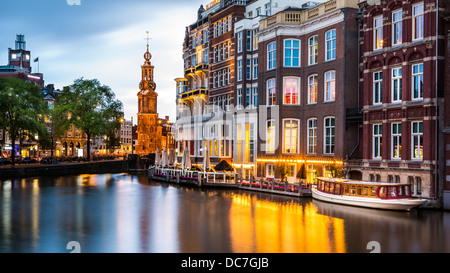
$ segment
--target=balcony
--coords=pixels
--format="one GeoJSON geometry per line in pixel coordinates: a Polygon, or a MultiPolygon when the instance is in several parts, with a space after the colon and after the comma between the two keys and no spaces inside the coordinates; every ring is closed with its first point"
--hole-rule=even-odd
{"type": "Polygon", "coordinates": [[[281,24],[300,24],[312,19],[318,17],[327,13],[336,11],[347,7],[354,8],[358,8],[358,0],[336,0],[323,3],[319,5],[302,9],[287,9],[283,11],[279,12],[274,15],[261,20],[260,23],[260,31],[261,31],[274,25],[281,24]]]}
{"type": "Polygon", "coordinates": [[[181,94],[181,99],[186,99],[195,96],[202,95],[208,95],[208,89],[204,87],[200,87],[200,88],[193,90],[188,90],[188,91],[181,94]]]}

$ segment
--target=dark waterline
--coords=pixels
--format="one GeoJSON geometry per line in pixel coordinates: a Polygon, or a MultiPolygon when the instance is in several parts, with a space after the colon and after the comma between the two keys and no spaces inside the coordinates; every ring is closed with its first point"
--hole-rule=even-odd
{"type": "Polygon", "coordinates": [[[386,211],[335,205],[306,198],[296,198],[237,190],[200,189],[155,182],[149,182],[146,175],[114,174],[45,177],[0,181],[0,252],[53,253],[69,253],[73,248],[66,249],[70,241],[78,242],[82,253],[136,253],[140,252],[175,253],[255,253],[259,252],[266,253],[371,252],[366,246],[373,240],[379,243],[381,252],[421,253],[430,252],[450,252],[450,213],[437,211],[415,210],[408,212],[386,211]]]}

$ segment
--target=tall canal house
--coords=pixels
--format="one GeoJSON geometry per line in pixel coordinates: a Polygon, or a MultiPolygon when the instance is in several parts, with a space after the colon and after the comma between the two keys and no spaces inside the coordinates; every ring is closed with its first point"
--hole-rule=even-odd
{"type": "MultiPolygon", "coordinates": [[[[445,163],[445,147],[442,131],[444,88],[444,77],[449,78],[444,74],[445,38],[443,18],[446,4],[448,13],[448,1],[425,0],[403,1],[390,1],[369,0],[361,1],[359,5],[363,13],[360,29],[360,69],[361,107],[363,115],[363,130],[361,143],[363,152],[361,170],[365,180],[409,183],[413,185],[412,195],[430,199],[429,205],[438,207],[443,194],[445,163]]],[[[450,199],[447,189],[444,199],[450,199]]]]}
{"type": "Polygon", "coordinates": [[[448,1],[384,1],[380,0],[284,1],[216,1],[198,9],[197,20],[186,29],[183,47],[184,76],[176,79],[177,95],[177,119],[175,127],[177,153],[180,158],[187,146],[193,163],[201,164],[206,148],[214,164],[226,159],[244,178],[280,178],[276,165],[288,164],[287,180],[294,183],[302,172],[309,182],[313,182],[315,176],[329,176],[333,165],[342,166],[343,174],[349,178],[389,182],[413,183],[414,195],[429,198],[432,205],[444,193],[445,167],[445,154],[438,151],[445,149],[442,126],[438,124],[440,104],[444,102],[444,83],[436,80],[445,75],[443,69],[445,49],[444,28],[439,28],[436,23],[448,18],[448,1]]]}

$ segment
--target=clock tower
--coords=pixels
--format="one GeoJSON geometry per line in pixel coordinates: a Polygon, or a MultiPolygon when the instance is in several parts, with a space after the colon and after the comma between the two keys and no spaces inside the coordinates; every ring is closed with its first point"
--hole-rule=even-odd
{"type": "Polygon", "coordinates": [[[161,142],[159,137],[161,134],[161,126],[159,126],[159,120],[157,110],[157,97],[158,95],[155,91],[156,86],[153,75],[154,67],[150,62],[151,56],[148,43],[149,38],[147,36],[147,50],[144,54],[145,63],[141,67],[142,72],[141,81],[139,85],[140,90],[137,95],[138,97],[138,115],[137,113],[138,121],[137,126],[138,142],[136,146],[136,153],[143,155],[155,152],[158,147],[160,150],[161,142]]]}

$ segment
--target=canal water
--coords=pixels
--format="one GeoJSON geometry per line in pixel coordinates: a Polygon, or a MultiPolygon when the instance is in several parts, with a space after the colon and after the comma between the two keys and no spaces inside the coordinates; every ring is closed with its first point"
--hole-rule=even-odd
{"type": "Polygon", "coordinates": [[[0,182],[0,252],[53,253],[68,253],[72,251],[87,253],[271,253],[367,253],[373,251],[411,253],[450,252],[450,213],[438,211],[416,210],[409,212],[385,211],[336,205],[317,201],[310,198],[296,198],[239,190],[211,189],[201,189],[158,182],[149,182],[146,175],[116,174],[99,174],[58,177],[48,177],[7,180],[0,182]]]}

